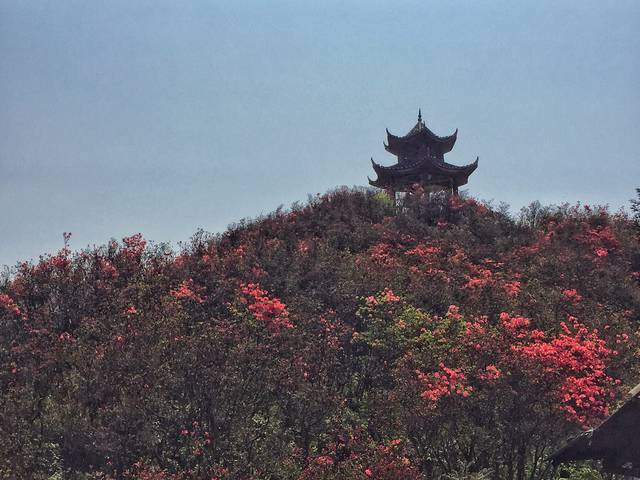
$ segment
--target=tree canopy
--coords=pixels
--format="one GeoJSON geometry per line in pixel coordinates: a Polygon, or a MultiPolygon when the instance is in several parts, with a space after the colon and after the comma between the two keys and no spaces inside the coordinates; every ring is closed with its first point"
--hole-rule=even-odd
{"type": "Polygon", "coordinates": [[[340,189],[255,220],[240,222],[218,236],[200,232],[176,251],[165,245],[150,245],[139,234],[92,249],[72,252],[68,235],[60,252],[18,265],[0,287],[0,478],[141,479],[386,479],[457,478],[540,480],[555,476],[545,458],[571,434],[593,426],[607,416],[640,377],[640,251],[636,218],[599,207],[530,205],[516,218],[471,198],[412,194],[396,205],[383,194],[357,189],[340,189]]]}

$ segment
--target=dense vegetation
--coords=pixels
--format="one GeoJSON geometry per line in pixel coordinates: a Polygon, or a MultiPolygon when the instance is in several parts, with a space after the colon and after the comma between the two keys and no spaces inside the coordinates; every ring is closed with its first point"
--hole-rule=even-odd
{"type": "Polygon", "coordinates": [[[0,286],[0,479],[374,479],[469,478],[536,480],[557,476],[544,460],[569,435],[601,421],[640,378],[640,251],[636,218],[586,206],[546,208],[534,203],[517,218],[470,199],[413,195],[396,207],[385,195],[359,190],[340,190],[260,219],[235,225],[222,235],[198,234],[177,253],[164,245],[149,246],[139,234],[96,249],[73,253],[66,244],[60,252],[17,267],[0,286]]]}

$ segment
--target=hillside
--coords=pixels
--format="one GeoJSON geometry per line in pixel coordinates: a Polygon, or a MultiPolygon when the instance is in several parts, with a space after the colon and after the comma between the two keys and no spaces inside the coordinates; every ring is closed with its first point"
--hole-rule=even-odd
{"type": "Polygon", "coordinates": [[[534,204],[516,218],[469,198],[411,196],[398,208],[380,193],[344,189],[311,199],[308,203],[232,226],[222,235],[197,234],[177,252],[163,245],[148,245],[140,234],[95,249],[72,253],[69,246],[34,263],[23,263],[0,287],[0,478],[64,479],[358,479],[481,478],[536,480],[555,476],[544,459],[569,435],[600,422],[640,378],[640,251],[636,219],[586,206],[547,208],[534,204]]]}

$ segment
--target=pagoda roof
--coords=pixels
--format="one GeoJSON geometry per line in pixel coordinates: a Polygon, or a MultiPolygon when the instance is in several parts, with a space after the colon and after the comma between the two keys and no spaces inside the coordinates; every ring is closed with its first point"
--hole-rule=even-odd
{"type": "Polygon", "coordinates": [[[397,163],[390,166],[382,166],[370,159],[377,176],[376,180],[369,179],[369,184],[376,187],[402,191],[411,185],[416,183],[447,188],[452,188],[455,193],[458,187],[467,183],[469,177],[478,167],[478,158],[471,164],[460,166],[450,164],[444,161],[444,155],[452,149],[456,141],[458,130],[448,137],[440,137],[426,127],[419,110],[417,123],[407,134],[401,137],[393,135],[387,130],[387,143],[384,148],[397,157],[397,163]]]}
{"type": "Polygon", "coordinates": [[[369,179],[370,185],[383,187],[396,181],[415,176],[426,178],[440,178],[444,177],[453,179],[457,185],[461,185],[465,184],[468,178],[478,167],[479,157],[471,164],[460,166],[452,165],[433,156],[409,160],[389,166],[381,166],[371,159],[372,165],[378,177],[375,181],[369,179]]]}
{"type": "Polygon", "coordinates": [[[390,133],[388,129],[386,130],[387,136],[387,142],[384,146],[387,151],[394,154],[398,154],[408,147],[414,147],[421,144],[435,144],[439,146],[443,154],[451,151],[455,144],[457,137],[458,130],[456,129],[454,133],[448,136],[441,137],[432,132],[426,125],[421,116],[421,112],[419,112],[418,121],[414,127],[404,136],[397,136],[390,133]]]}

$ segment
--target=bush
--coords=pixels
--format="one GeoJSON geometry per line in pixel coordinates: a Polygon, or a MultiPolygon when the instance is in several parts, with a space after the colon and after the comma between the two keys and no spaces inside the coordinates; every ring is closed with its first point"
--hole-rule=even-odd
{"type": "Polygon", "coordinates": [[[73,253],[66,243],[60,252],[18,266],[0,285],[0,478],[145,479],[467,478],[542,479],[554,475],[544,459],[570,434],[598,423],[638,379],[640,254],[635,219],[600,208],[531,206],[516,220],[471,198],[413,194],[394,205],[385,195],[361,189],[340,189],[256,220],[241,222],[219,236],[199,232],[176,253],[164,245],[150,247],[140,234],[93,249],[73,253]]]}

